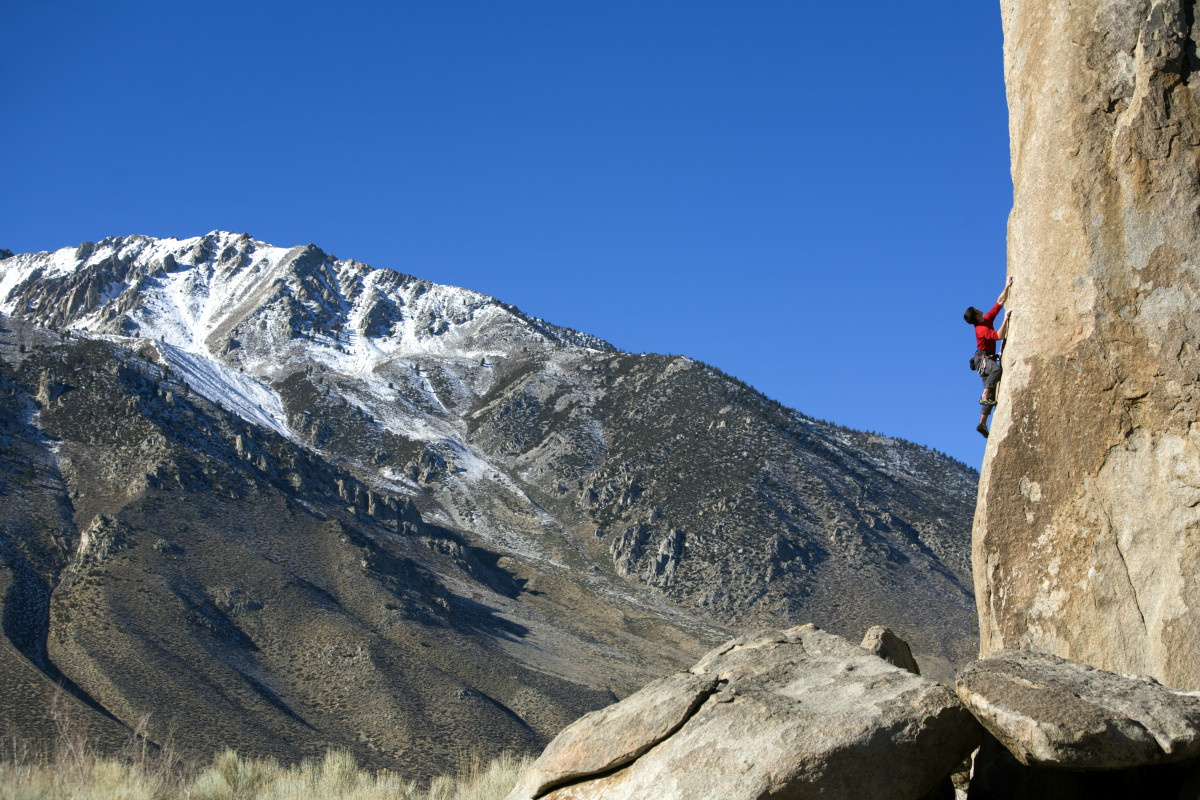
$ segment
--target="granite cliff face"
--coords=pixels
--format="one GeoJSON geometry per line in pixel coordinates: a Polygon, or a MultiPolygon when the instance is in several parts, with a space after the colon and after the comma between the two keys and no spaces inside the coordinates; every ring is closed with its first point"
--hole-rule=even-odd
{"type": "Polygon", "coordinates": [[[1200,408],[1200,224],[1200,124],[1194,3],[1175,0],[1120,1],[1002,0],[1015,204],[1009,224],[1009,272],[1015,277],[1005,379],[983,467],[974,527],[973,555],[983,654],[1014,647],[1038,650],[1121,673],[1147,674],[1175,687],[1200,688],[1200,641],[1195,634],[1200,613],[1200,431],[1195,426],[1200,408]]]}

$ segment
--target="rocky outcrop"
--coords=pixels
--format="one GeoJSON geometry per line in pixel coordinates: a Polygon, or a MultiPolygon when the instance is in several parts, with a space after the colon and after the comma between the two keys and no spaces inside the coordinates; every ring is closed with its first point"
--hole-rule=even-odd
{"type": "Polygon", "coordinates": [[[679,561],[683,553],[685,538],[683,532],[674,528],[661,542],[655,559],[649,566],[649,571],[647,579],[652,585],[665,586],[670,585],[674,578],[679,561]]]}
{"type": "Polygon", "coordinates": [[[957,683],[958,696],[980,721],[1022,764],[1078,770],[1114,770],[1187,760],[1200,756],[1200,696],[1169,689],[1148,678],[1125,677],[1047,655],[1022,652],[1007,652],[997,657],[976,662],[960,674],[957,683]]]}
{"type": "Polygon", "coordinates": [[[645,548],[645,544],[649,535],[650,529],[648,524],[642,523],[624,530],[621,535],[614,539],[609,549],[617,573],[624,577],[633,572],[645,548]]]}
{"type": "Polygon", "coordinates": [[[894,634],[890,629],[882,626],[874,626],[867,631],[860,646],[875,655],[902,669],[906,670],[916,675],[921,675],[920,670],[907,643],[894,634]]]}
{"type": "Polygon", "coordinates": [[[622,702],[583,717],[560,734],[514,788],[508,800],[587,798],[723,798],[797,797],[920,798],[940,783],[979,742],[980,728],[947,687],[923,679],[839,638],[808,625],[780,632],[760,632],[736,639],[708,653],[692,670],[654,682],[622,702]]]}
{"type": "Polygon", "coordinates": [[[1193,3],[1179,0],[1002,0],[1015,203],[1009,222],[1009,270],[1016,280],[1008,305],[1015,313],[1005,354],[1006,371],[982,472],[974,525],[973,554],[982,653],[1031,648],[1121,673],[1148,674],[1171,686],[1200,689],[1200,552],[1194,541],[1200,518],[1200,397],[1200,228],[1195,224],[1200,197],[1200,136],[1193,3]]]}

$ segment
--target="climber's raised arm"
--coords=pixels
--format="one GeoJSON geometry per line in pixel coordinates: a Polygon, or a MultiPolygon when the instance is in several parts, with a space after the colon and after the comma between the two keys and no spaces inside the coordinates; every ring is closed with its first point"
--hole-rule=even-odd
{"type": "MultiPolygon", "coordinates": [[[[996,304],[1000,306],[1004,306],[1006,302],[1009,291],[1013,283],[1013,279],[1010,275],[1007,280],[1004,288],[997,299],[996,304]]],[[[1002,335],[1000,338],[1004,338],[1002,335]]]]}

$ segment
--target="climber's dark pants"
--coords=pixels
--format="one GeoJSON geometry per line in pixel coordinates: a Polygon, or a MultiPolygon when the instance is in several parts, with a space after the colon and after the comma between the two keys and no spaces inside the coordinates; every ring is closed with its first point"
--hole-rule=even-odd
{"type": "MultiPolygon", "coordinates": [[[[983,382],[984,390],[992,389],[992,400],[996,399],[996,389],[1002,375],[1002,368],[998,359],[984,355],[976,355],[977,364],[977,371],[983,382]]],[[[981,411],[985,416],[990,414],[995,405],[981,403],[981,411]]]]}

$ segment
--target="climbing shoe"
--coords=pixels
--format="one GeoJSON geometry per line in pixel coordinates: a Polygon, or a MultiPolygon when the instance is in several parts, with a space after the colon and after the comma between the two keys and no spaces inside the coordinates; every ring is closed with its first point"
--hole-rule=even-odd
{"type": "Polygon", "coordinates": [[[980,404],[986,406],[995,406],[996,402],[994,398],[981,397],[980,404]]]}
{"type": "Polygon", "coordinates": [[[976,429],[984,438],[988,437],[989,433],[988,429],[984,423],[980,423],[976,429]]]}

